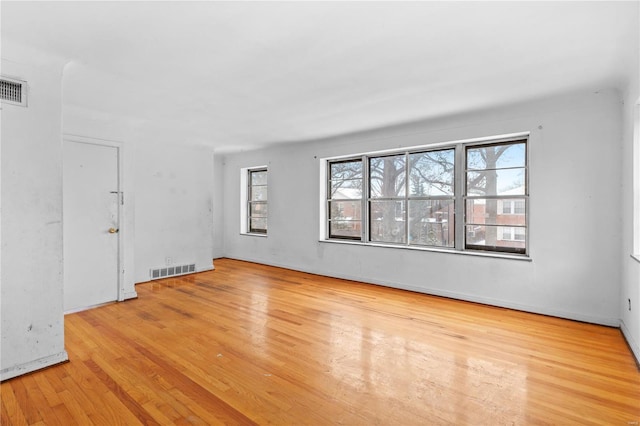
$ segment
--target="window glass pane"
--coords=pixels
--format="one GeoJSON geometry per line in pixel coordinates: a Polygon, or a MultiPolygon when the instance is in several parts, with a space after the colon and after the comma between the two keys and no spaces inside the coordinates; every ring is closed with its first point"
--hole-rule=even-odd
{"type": "Polygon", "coordinates": [[[390,156],[370,158],[370,175],[369,179],[370,183],[370,192],[372,198],[385,198],[404,197],[405,193],[405,177],[406,173],[405,168],[405,154],[390,156]]]}
{"type": "Polygon", "coordinates": [[[362,179],[362,160],[350,160],[348,161],[331,162],[330,167],[330,180],[362,179]]]}
{"type": "Polygon", "coordinates": [[[426,196],[453,195],[454,191],[454,165],[455,151],[452,149],[409,154],[410,169],[409,196],[426,196]]]}
{"type": "Polygon", "coordinates": [[[525,195],[525,169],[504,169],[506,170],[474,171],[467,173],[467,195],[525,195]]]}
{"type": "Polygon", "coordinates": [[[361,208],[362,206],[360,201],[331,201],[330,204],[329,214],[331,220],[341,219],[352,220],[357,220],[361,219],[361,208]]]}
{"type": "Polygon", "coordinates": [[[396,243],[406,243],[406,228],[404,220],[404,211],[405,201],[371,201],[370,206],[370,237],[371,241],[396,243]]]}
{"type": "Polygon", "coordinates": [[[330,220],[330,237],[341,237],[346,238],[361,239],[361,221],[349,220],[330,220]]]}
{"type": "Polygon", "coordinates": [[[266,233],[267,229],[267,219],[265,218],[251,218],[250,221],[250,232],[253,232],[266,233]]]}
{"type": "Polygon", "coordinates": [[[255,186],[251,188],[250,201],[266,201],[267,199],[267,186],[255,186]]]}
{"type": "Polygon", "coordinates": [[[504,214],[517,215],[521,215],[521,216],[526,214],[526,201],[523,199],[500,199],[498,202],[498,212],[504,214]]]}
{"type": "Polygon", "coordinates": [[[267,171],[252,171],[251,174],[251,185],[267,185],[267,171]]]}
{"type": "MultiPolygon", "coordinates": [[[[491,199],[468,199],[466,202],[466,223],[471,224],[508,225],[513,225],[526,226],[526,216],[522,214],[503,213],[498,207],[503,200],[491,199]]],[[[516,200],[504,200],[505,203],[512,203],[516,200]]],[[[524,206],[525,200],[521,199],[517,200],[524,206]]]]}
{"type": "Polygon", "coordinates": [[[249,170],[248,179],[248,206],[247,210],[248,232],[266,234],[267,232],[267,226],[268,206],[267,202],[268,186],[268,171],[264,169],[262,170],[249,170]]]}
{"type": "Polygon", "coordinates": [[[525,253],[526,228],[520,228],[504,227],[488,225],[466,225],[466,245],[468,248],[483,249],[495,251],[518,253],[525,253]]]}
{"type": "Polygon", "coordinates": [[[329,164],[328,223],[330,238],[361,239],[362,233],[362,203],[361,205],[363,182],[363,168],[361,159],[356,160],[338,161],[329,164]]]}
{"type": "Polygon", "coordinates": [[[522,215],[526,214],[526,207],[525,200],[514,200],[514,202],[512,212],[514,214],[518,214],[522,215]]]}
{"type": "Polygon", "coordinates": [[[251,203],[250,206],[250,216],[253,217],[267,217],[268,213],[268,205],[265,203],[251,203]]]}
{"type": "Polygon", "coordinates": [[[339,180],[330,182],[331,187],[330,198],[339,199],[360,199],[362,196],[362,179],[348,179],[346,180],[339,180]]]}
{"type": "Polygon", "coordinates": [[[432,246],[453,247],[455,242],[454,235],[454,200],[409,200],[409,239],[410,244],[416,244],[432,246]]]}
{"type": "Polygon", "coordinates": [[[497,169],[519,167],[525,167],[526,159],[526,144],[522,142],[520,143],[510,143],[470,148],[467,149],[467,170],[473,170],[497,169]]]}

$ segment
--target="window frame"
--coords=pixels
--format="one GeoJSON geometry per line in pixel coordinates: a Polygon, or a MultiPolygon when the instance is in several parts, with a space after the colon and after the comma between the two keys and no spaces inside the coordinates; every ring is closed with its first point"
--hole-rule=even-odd
{"type": "Polygon", "coordinates": [[[255,209],[251,208],[255,205],[259,205],[268,206],[268,195],[266,200],[253,200],[254,189],[258,187],[265,188],[268,194],[268,172],[267,168],[248,169],[248,187],[247,191],[248,195],[247,200],[247,225],[248,233],[255,234],[259,234],[268,235],[268,212],[264,215],[255,215],[251,212],[255,209]],[[267,184],[259,185],[253,183],[253,175],[259,173],[264,173],[267,177],[267,184]],[[255,218],[264,219],[265,223],[265,227],[263,228],[253,227],[252,223],[255,218]]]}
{"type": "Polygon", "coordinates": [[[631,257],[640,263],[640,99],[639,97],[634,106],[633,117],[633,125],[632,178],[633,204],[632,208],[633,232],[632,250],[631,257]]]}
{"type": "Polygon", "coordinates": [[[399,152],[380,155],[376,155],[366,156],[366,174],[367,180],[366,184],[367,190],[366,196],[367,222],[362,223],[366,228],[366,241],[369,242],[387,244],[407,244],[407,216],[408,212],[407,189],[406,183],[407,175],[407,153],[401,153],[399,152]],[[403,157],[404,157],[403,174],[404,172],[404,183],[402,184],[404,193],[403,195],[382,195],[373,196],[371,165],[372,160],[393,157],[403,157]],[[401,221],[404,225],[404,231],[403,236],[404,242],[395,242],[380,240],[372,240],[373,217],[372,210],[373,203],[391,203],[393,206],[393,211],[394,221],[397,221],[398,215],[398,203],[400,203],[400,213],[401,221]],[[404,203],[404,210],[402,207],[404,203]]]}
{"type": "MultiPolygon", "coordinates": [[[[356,157],[337,161],[327,162],[326,184],[325,212],[326,222],[327,224],[325,238],[330,239],[348,240],[357,241],[362,241],[364,238],[363,214],[364,216],[366,208],[365,186],[364,157],[356,157]],[[351,162],[360,162],[362,171],[361,172],[362,174],[360,178],[361,182],[361,191],[360,198],[334,198],[331,193],[333,187],[332,183],[335,179],[332,179],[331,164],[349,163],[351,162]],[[332,235],[332,229],[331,222],[333,221],[331,213],[331,202],[347,201],[349,200],[353,200],[360,203],[360,212],[361,216],[360,221],[360,236],[332,235]]],[[[339,179],[343,181],[348,180],[357,180],[354,178],[348,179],[339,179]]]]}
{"type": "MultiPolygon", "coordinates": [[[[504,140],[478,144],[467,144],[463,145],[464,153],[464,180],[460,182],[464,185],[464,202],[462,206],[464,210],[464,228],[463,232],[464,242],[463,246],[465,250],[472,250],[513,254],[520,255],[528,255],[528,250],[529,240],[527,237],[529,226],[529,213],[528,209],[529,201],[528,178],[529,174],[528,159],[528,138],[519,138],[511,140],[504,140]],[[506,215],[503,213],[499,213],[497,207],[500,201],[507,200],[511,202],[511,212],[508,216],[516,216],[515,209],[516,200],[520,200],[524,201],[525,213],[525,225],[506,224],[504,225],[492,224],[487,225],[497,228],[512,228],[516,227],[524,229],[525,233],[524,247],[520,248],[518,247],[498,246],[496,240],[496,245],[493,246],[470,243],[467,239],[467,226],[483,226],[469,221],[467,210],[469,200],[481,200],[483,199],[487,201],[492,200],[496,200],[496,214],[506,215]],[[524,169],[523,186],[524,184],[523,194],[485,194],[481,195],[469,194],[467,182],[467,175],[471,172],[477,172],[483,170],[491,170],[495,171],[504,170],[514,170],[517,169],[524,169]],[[467,154],[469,150],[507,145],[515,145],[524,143],[524,166],[520,167],[500,167],[481,169],[474,169],[470,168],[468,162],[469,158],[467,154]]],[[[502,240],[503,241],[520,241],[514,239],[502,240]]],[[[485,228],[488,226],[484,223],[485,228]]]]}
{"type": "MultiPolygon", "coordinates": [[[[431,144],[400,149],[394,149],[321,159],[321,184],[322,188],[320,224],[320,241],[326,242],[349,243],[363,245],[413,249],[464,254],[472,254],[521,259],[529,259],[530,232],[529,165],[530,132],[521,132],[507,135],[431,144]],[[523,227],[525,235],[524,249],[517,252],[510,250],[505,251],[467,245],[465,220],[467,195],[466,190],[466,156],[467,148],[510,143],[524,143],[525,148],[524,171],[524,194],[500,196],[511,201],[511,215],[515,215],[515,199],[525,199],[525,223],[523,227]],[[404,216],[406,240],[402,243],[371,240],[371,200],[381,199],[371,197],[370,159],[378,157],[393,156],[396,155],[405,155],[405,187],[404,196],[391,198],[405,202],[404,216]],[[331,163],[356,161],[362,161],[362,203],[361,236],[357,238],[345,238],[330,235],[329,209],[331,176],[331,163]],[[453,204],[453,242],[446,245],[427,245],[411,242],[411,232],[409,220],[410,200],[430,199],[434,200],[439,198],[450,200],[453,204]],[[453,149],[453,196],[412,196],[410,186],[410,155],[442,150],[453,149]]],[[[511,228],[511,224],[502,226],[511,228]]]]}
{"type": "Polygon", "coordinates": [[[269,173],[268,166],[255,166],[240,169],[240,191],[241,195],[240,200],[240,234],[265,237],[268,235],[268,199],[263,201],[251,200],[253,190],[252,179],[252,173],[263,172],[267,172],[267,183],[264,185],[259,185],[267,188],[268,194],[269,178],[269,173]],[[265,218],[265,227],[263,231],[261,228],[253,228],[251,224],[251,219],[257,217],[252,215],[252,205],[259,204],[267,206],[267,212],[265,216],[258,216],[265,218]]]}

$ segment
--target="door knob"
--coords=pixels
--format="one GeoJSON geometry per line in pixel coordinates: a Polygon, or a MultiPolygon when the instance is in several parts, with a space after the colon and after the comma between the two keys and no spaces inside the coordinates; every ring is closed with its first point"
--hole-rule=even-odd
{"type": "Polygon", "coordinates": [[[114,234],[119,232],[119,229],[111,227],[108,231],[110,234],[114,234]]]}

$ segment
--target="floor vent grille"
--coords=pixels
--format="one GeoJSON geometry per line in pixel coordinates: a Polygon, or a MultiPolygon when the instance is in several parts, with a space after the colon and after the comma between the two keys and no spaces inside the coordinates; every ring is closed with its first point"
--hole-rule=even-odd
{"type": "Polygon", "coordinates": [[[4,102],[16,105],[22,106],[26,106],[26,83],[22,81],[11,79],[4,77],[0,77],[0,99],[4,102]]]}
{"type": "Polygon", "coordinates": [[[150,269],[150,275],[151,279],[159,279],[174,276],[187,274],[196,272],[195,264],[188,264],[184,265],[169,266],[160,268],[150,269]]]}

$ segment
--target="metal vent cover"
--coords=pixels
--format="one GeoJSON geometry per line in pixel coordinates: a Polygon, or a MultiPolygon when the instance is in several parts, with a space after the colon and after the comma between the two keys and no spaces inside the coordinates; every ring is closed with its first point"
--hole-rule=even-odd
{"type": "Polygon", "coordinates": [[[191,264],[173,266],[169,266],[160,268],[150,269],[150,275],[151,279],[159,279],[174,276],[188,274],[196,272],[195,263],[191,264]]]}
{"type": "Polygon", "coordinates": [[[26,82],[5,77],[0,77],[0,100],[5,103],[22,106],[26,106],[26,82]]]}

